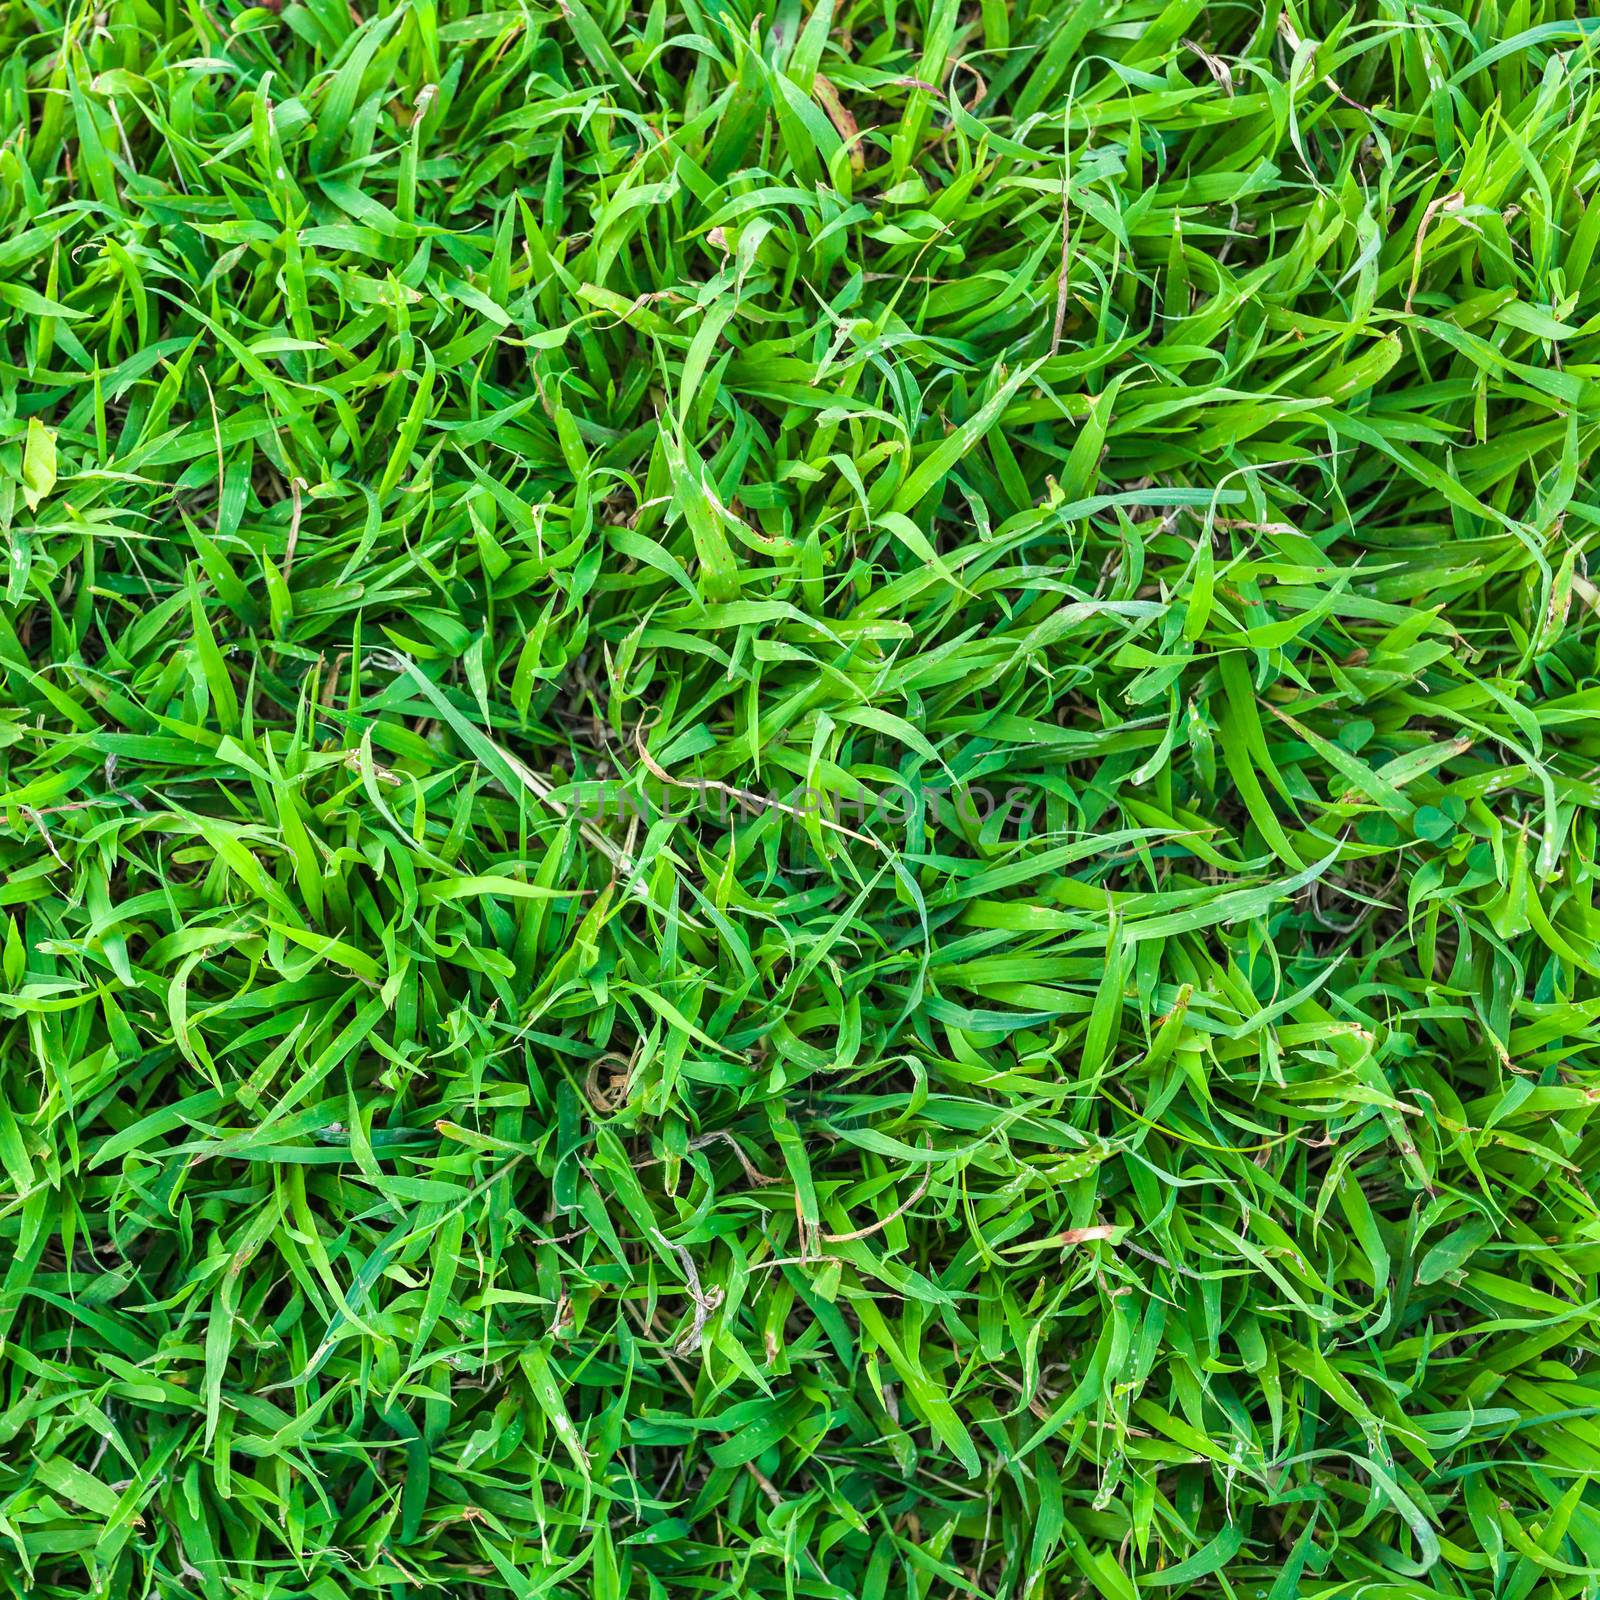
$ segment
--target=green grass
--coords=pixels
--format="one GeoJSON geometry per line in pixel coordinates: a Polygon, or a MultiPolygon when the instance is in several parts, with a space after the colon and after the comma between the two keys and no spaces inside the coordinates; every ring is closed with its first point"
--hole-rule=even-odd
{"type": "Polygon", "coordinates": [[[1589,464],[1600,428],[1600,28],[1571,0],[1206,5],[1200,0],[563,0],[490,9],[480,0],[0,2],[0,1593],[127,1600],[680,1600],[1593,1599],[1600,1591],[1600,912],[1594,907],[1600,790],[1600,509],[1589,464]]]}

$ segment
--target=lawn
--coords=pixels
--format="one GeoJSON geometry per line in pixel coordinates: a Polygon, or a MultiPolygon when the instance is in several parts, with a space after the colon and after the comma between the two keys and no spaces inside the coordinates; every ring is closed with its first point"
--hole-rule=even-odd
{"type": "Polygon", "coordinates": [[[0,0],[0,1594],[64,1600],[1593,1600],[1600,1591],[1600,838],[1600,497],[1600,23],[1572,1],[1186,0],[286,0],[0,0]]]}

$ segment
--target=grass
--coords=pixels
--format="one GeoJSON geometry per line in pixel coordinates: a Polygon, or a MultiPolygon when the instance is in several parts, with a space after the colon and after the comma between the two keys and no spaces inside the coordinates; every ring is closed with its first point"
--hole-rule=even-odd
{"type": "Polygon", "coordinates": [[[1593,1598],[1600,1590],[1600,910],[1600,592],[1587,574],[1600,529],[1590,458],[1600,429],[1600,30],[1569,0],[1202,5],[1201,0],[650,0],[469,1],[5,0],[0,27],[0,1593],[217,1600],[744,1600],[1593,1598]]]}

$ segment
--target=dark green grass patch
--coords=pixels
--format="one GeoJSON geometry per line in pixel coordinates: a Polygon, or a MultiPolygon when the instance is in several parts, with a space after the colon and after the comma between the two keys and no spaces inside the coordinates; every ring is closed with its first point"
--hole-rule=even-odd
{"type": "Polygon", "coordinates": [[[1140,1597],[1591,1600],[1600,1589],[1599,913],[1593,904],[1600,789],[1600,515],[1589,465],[1600,424],[1600,79],[1596,29],[1569,0],[1202,5],[1201,0],[649,0],[184,3],[0,1],[0,1592],[62,1599],[1135,1600],[1140,1597]]]}

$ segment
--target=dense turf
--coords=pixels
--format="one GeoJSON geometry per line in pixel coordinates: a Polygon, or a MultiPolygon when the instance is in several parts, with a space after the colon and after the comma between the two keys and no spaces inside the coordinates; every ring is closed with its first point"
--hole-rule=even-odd
{"type": "Polygon", "coordinates": [[[1201,0],[663,0],[486,8],[481,0],[300,0],[248,11],[184,0],[0,0],[0,953],[0,1588],[24,1595],[613,1600],[1447,1596],[1579,1600],[1600,1586],[1600,1211],[1599,592],[1586,573],[1600,524],[1588,462],[1600,425],[1600,37],[1565,0],[1204,5],[1201,0]]]}

